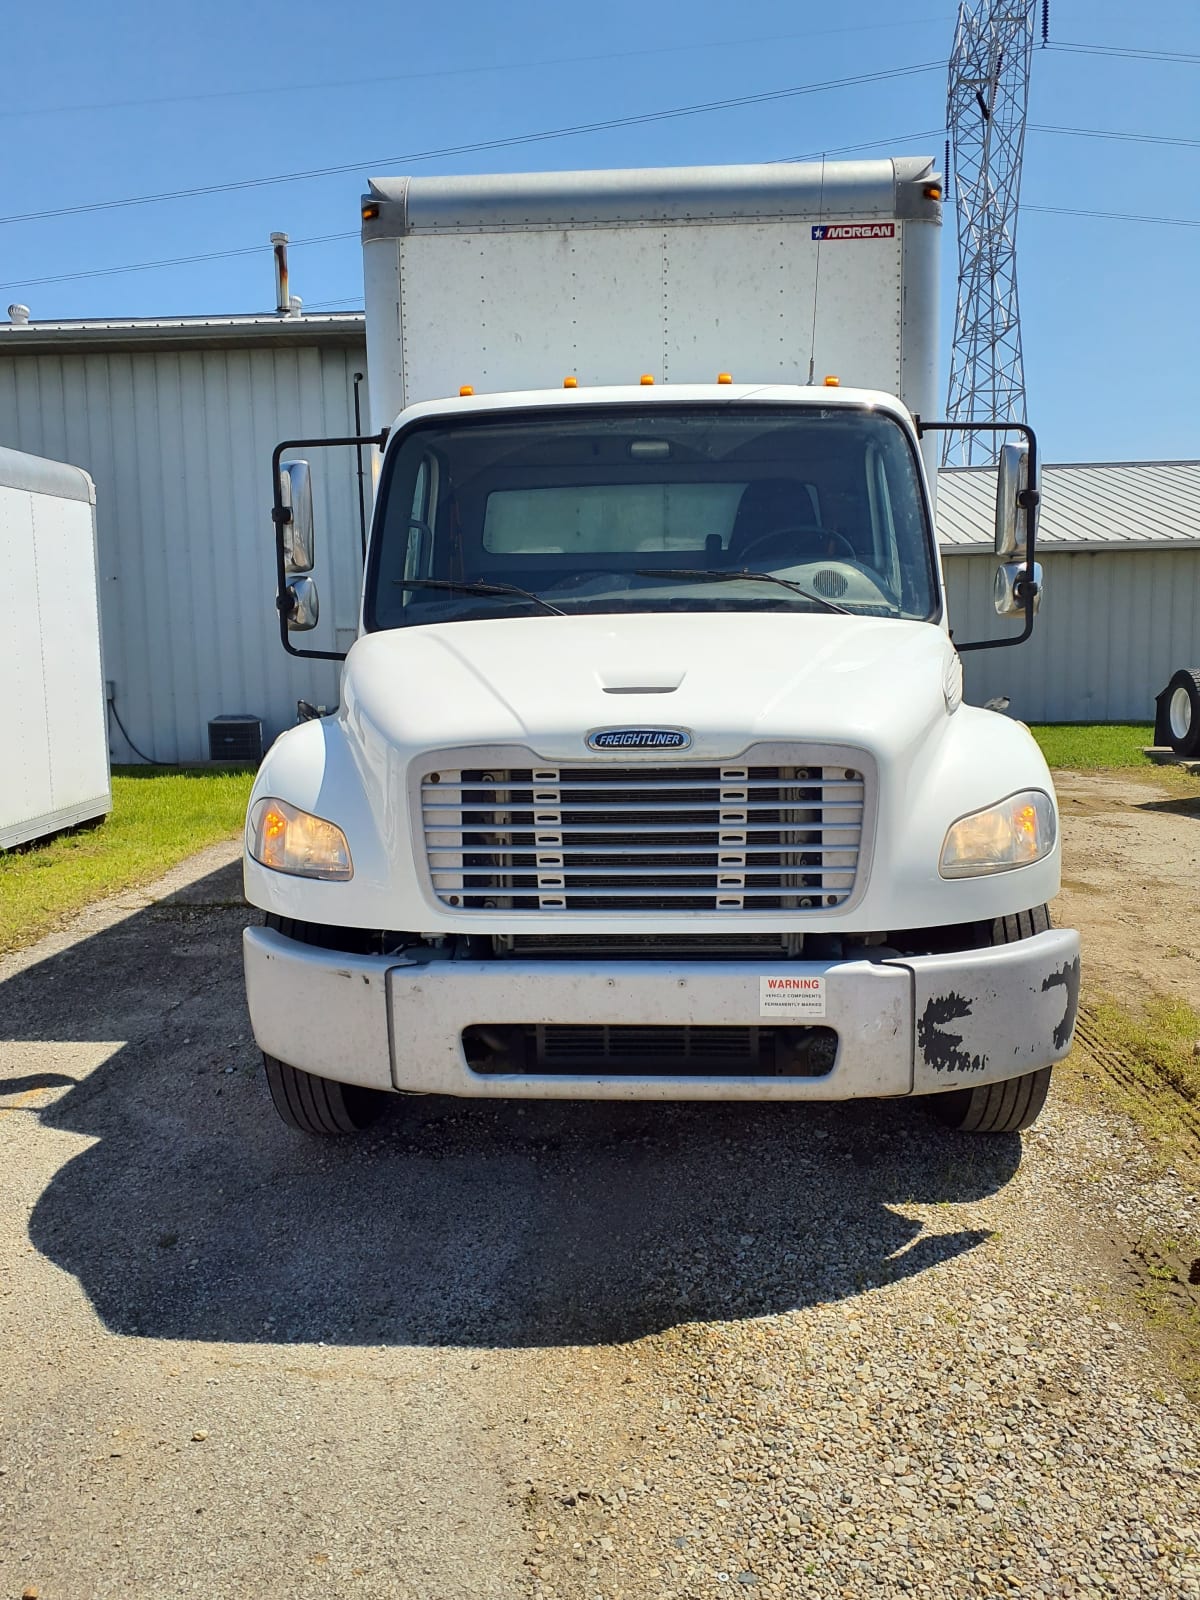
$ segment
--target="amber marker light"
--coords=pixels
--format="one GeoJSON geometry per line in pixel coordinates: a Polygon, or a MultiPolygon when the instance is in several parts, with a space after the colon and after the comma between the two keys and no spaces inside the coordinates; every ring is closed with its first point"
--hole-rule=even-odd
{"type": "Polygon", "coordinates": [[[824,378],[824,386],[829,387],[836,387],[840,386],[840,379],[834,375],[826,375],[824,378]]]}
{"type": "Polygon", "coordinates": [[[576,376],[569,375],[563,379],[563,389],[573,389],[578,387],[578,380],[576,376]]]}
{"type": "Polygon", "coordinates": [[[287,826],[287,820],[276,807],[270,807],[262,819],[262,826],[263,838],[268,841],[276,839],[283,834],[287,826]]]}
{"type": "Polygon", "coordinates": [[[727,385],[732,384],[733,380],[732,375],[728,373],[719,373],[716,381],[720,385],[727,385]]]}
{"type": "Polygon", "coordinates": [[[475,392],[473,386],[469,385],[461,385],[459,391],[459,397],[468,397],[473,396],[475,392]]]}
{"type": "Polygon", "coordinates": [[[640,378],[640,384],[643,386],[653,386],[655,381],[653,375],[649,374],[642,374],[640,378]]]}

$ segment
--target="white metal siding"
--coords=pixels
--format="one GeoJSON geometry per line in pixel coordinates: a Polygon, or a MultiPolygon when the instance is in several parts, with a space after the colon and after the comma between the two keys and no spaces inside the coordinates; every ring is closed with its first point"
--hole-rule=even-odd
{"type": "MultiPolygon", "coordinates": [[[[110,809],[109,767],[105,736],[93,508],[89,498],[42,492],[6,484],[0,476],[0,570],[5,576],[5,623],[0,638],[0,751],[0,849],[36,838],[69,824],[102,815],[110,809]]],[[[5,451],[7,465],[15,459],[5,451]]]]}
{"type": "MultiPolygon", "coordinates": [[[[377,424],[389,423],[404,405],[454,394],[467,383],[480,393],[555,387],[570,373],[586,386],[636,383],[643,371],[673,383],[713,383],[723,370],[742,383],[807,383],[811,358],[817,383],[830,373],[846,385],[902,394],[902,222],[891,237],[813,242],[811,217],[801,221],[751,222],[478,233],[416,234],[399,241],[399,344],[372,333],[372,416],[377,424]],[[536,307],[529,285],[541,285],[536,307]]],[[[371,244],[367,247],[368,324],[395,328],[396,285],[388,274],[395,247],[371,244]]]]}
{"type": "MultiPolygon", "coordinates": [[[[1087,552],[1040,551],[1046,588],[1032,640],[1016,648],[971,652],[964,656],[966,700],[977,705],[997,695],[1009,695],[1011,714],[1027,721],[1152,722],[1155,697],[1178,666],[1200,664],[1200,550],[1143,549],[1087,552]]],[[[1019,628],[996,617],[992,603],[993,560],[987,555],[953,556],[944,560],[951,625],[957,641],[997,636],[1019,628]]]]}
{"type": "MultiPolygon", "coordinates": [[[[365,364],[359,350],[310,348],[223,349],[11,356],[0,361],[0,443],[83,466],[96,481],[105,673],[115,683],[118,710],[134,740],[150,755],[164,761],[208,759],[207,721],[220,713],[261,715],[268,739],[294,721],[297,697],[331,705],[338,698],[338,663],[297,661],[282,650],[275,621],[269,454],[279,438],[353,433],[352,373],[365,364]]],[[[317,648],[345,648],[357,624],[360,561],[354,451],[313,451],[322,623],[298,642],[317,648]]],[[[115,759],[134,759],[114,726],[111,732],[115,759]]]]}

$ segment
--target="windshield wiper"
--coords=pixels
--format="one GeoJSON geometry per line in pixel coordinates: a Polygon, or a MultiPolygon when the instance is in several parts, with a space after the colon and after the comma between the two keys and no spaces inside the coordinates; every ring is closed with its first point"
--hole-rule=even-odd
{"type": "Polygon", "coordinates": [[[785,588],[831,612],[844,615],[856,615],[851,610],[835,603],[795,582],[771,573],[746,571],[701,569],[634,569],[637,576],[689,579],[719,582],[744,579],[771,583],[785,588]]]}
{"type": "Polygon", "coordinates": [[[460,593],[480,595],[515,596],[526,600],[540,607],[550,614],[564,616],[568,614],[536,593],[514,585],[481,581],[476,582],[414,578],[393,579],[394,584],[403,588],[442,590],[460,593]]]}

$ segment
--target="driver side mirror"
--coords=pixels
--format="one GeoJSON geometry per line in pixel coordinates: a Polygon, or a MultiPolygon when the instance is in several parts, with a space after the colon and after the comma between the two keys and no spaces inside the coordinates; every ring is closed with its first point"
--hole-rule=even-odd
{"type": "Polygon", "coordinates": [[[319,601],[315,582],[311,577],[299,576],[293,582],[288,584],[284,593],[283,609],[289,632],[304,632],[315,628],[319,619],[319,601]]]}
{"type": "Polygon", "coordinates": [[[315,562],[313,503],[309,463],[303,459],[281,464],[279,471],[281,504],[288,514],[282,524],[285,570],[288,576],[310,572],[315,562]]]}
{"type": "Polygon", "coordinates": [[[1014,444],[1003,445],[999,451],[995,519],[995,554],[1000,561],[1009,562],[1025,547],[1027,534],[1036,530],[1038,486],[1029,482],[1029,449],[1026,443],[1014,444]],[[1022,511],[1031,522],[1022,522],[1022,511]]]}

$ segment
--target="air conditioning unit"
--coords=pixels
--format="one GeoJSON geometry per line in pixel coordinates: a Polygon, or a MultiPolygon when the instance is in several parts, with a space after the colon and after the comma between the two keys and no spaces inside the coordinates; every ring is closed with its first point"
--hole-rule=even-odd
{"type": "Polygon", "coordinates": [[[225,714],[211,719],[208,724],[210,760],[258,765],[263,758],[262,719],[246,714],[225,714]]]}

